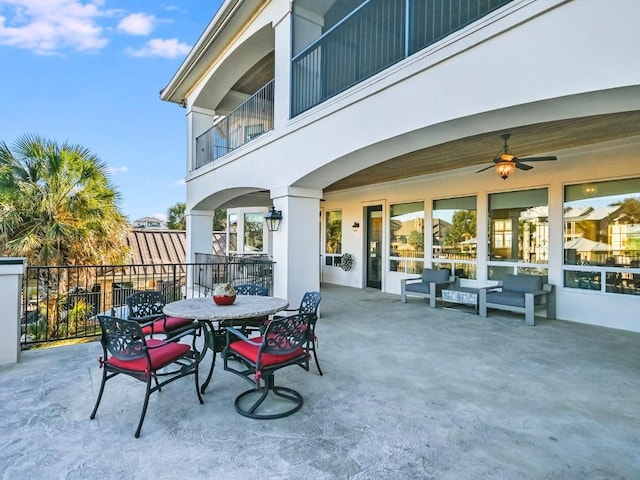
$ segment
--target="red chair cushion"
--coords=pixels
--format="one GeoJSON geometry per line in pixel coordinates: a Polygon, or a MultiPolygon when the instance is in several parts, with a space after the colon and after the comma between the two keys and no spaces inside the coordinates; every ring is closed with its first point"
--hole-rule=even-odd
{"type": "Polygon", "coordinates": [[[184,326],[190,325],[193,321],[192,319],[173,317],[166,317],[166,319],[161,319],[154,322],[153,326],[149,325],[142,328],[142,332],[146,335],[150,335],[153,333],[163,333],[180,328],[184,326]],[[166,330],[164,329],[166,324],[166,330]]]}
{"type": "MultiPolygon", "coordinates": [[[[257,364],[258,356],[259,346],[240,340],[234,342],[229,345],[229,348],[250,361],[257,364]]],[[[286,362],[304,354],[304,350],[301,347],[290,353],[284,355],[272,354],[262,354],[262,366],[269,366],[286,362]]],[[[251,339],[253,342],[262,343],[262,337],[256,337],[251,339]]]]}
{"type": "MultiPolygon", "coordinates": [[[[190,350],[189,345],[176,342],[171,342],[157,348],[151,348],[148,350],[150,359],[150,366],[146,358],[142,358],[134,360],[121,360],[113,356],[109,358],[108,363],[118,368],[131,371],[140,372],[155,371],[171,363],[182,356],[190,350]]],[[[148,347],[153,347],[162,344],[162,340],[150,339],[146,342],[148,347]]]]}

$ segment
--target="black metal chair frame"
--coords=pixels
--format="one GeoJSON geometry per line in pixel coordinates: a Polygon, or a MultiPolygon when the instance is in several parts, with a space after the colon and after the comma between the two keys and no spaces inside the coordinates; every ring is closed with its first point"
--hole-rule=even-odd
{"type": "Polygon", "coordinates": [[[263,336],[255,339],[250,339],[233,327],[227,328],[227,345],[223,351],[224,369],[238,375],[254,385],[253,389],[241,393],[234,402],[235,410],[241,415],[256,419],[273,419],[285,417],[298,411],[303,406],[303,399],[300,393],[290,388],[275,385],[274,375],[277,370],[292,365],[297,365],[309,371],[309,358],[304,346],[308,339],[311,314],[298,314],[270,321],[263,336]],[[294,404],[288,409],[274,413],[260,413],[259,408],[271,393],[294,404]],[[248,407],[244,406],[247,396],[259,397],[248,407]],[[239,363],[239,368],[229,362],[239,363]],[[282,357],[282,361],[278,361],[277,356],[282,357]]]}
{"type": "Polygon", "coordinates": [[[150,330],[150,336],[152,337],[158,332],[170,337],[180,333],[184,330],[189,330],[198,324],[189,319],[184,319],[177,327],[167,324],[167,317],[163,312],[163,308],[166,304],[166,297],[162,292],[156,291],[139,291],[127,297],[126,302],[129,311],[127,318],[130,320],[134,320],[140,324],[144,330],[150,330]],[[162,322],[162,328],[157,328],[158,322],[162,322]]]}
{"type": "Polygon", "coordinates": [[[200,404],[204,403],[200,393],[198,371],[201,356],[195,347],[196,332],[197,326],[193,326],[190,330],[184,330],[164,340],[146,339],[138,322],[110,316],[102,316],[98,317],[102,330],[101,341],[104,356],[100,358],[100,366],[103,370],[102,380],[97,400],[90,419],[94,419],[101,401],[107,381],[120,374],[124,374],[146,383],[146,393],[140,418],[134,437],[139,437],[146,413],[150,395],[169,383],[186,376],[194,375],[196,391],[200,404]],[[169,347],[175,352],[170,352],[165,360],[154,365],[152,357],[163,348],[166,352],[169,347]],[[193,337],[191,346],[177,341],[189,334],[193,337]],[[130,361],[131,368],[125,368],[130,361]],[[152,379],[156,385],[152,387],[152,379]],[[159,377],[165,379],[159,382],[159,377]]]}
{"type": "MultiPolygon", "coordinates": [[[[320,292],[312,291],[304,294],[298,309],[287,309],[282,311],[287,312],[291,312],[309,314],[313,315],[309,323],[309,327],[310,331],[308,340],[305,346],[307,353],[312,352],[320,376],[324,374],[323,373],[320,367],[316,350],[317,344],[317,337],[315,333],[315,328],[318,318],[317,313],[321,298],[320,292]]],[[[274,319],[284,318],[282,316],[275,315],[274,319]]]]}

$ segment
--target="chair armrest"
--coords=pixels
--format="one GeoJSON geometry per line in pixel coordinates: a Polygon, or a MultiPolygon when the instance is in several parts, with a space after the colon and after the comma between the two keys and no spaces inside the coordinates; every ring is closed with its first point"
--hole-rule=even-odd
{"type": "Polygon", "coordinates": [[[280,310],[271,316],[271,319],[280,319],[284,318],[290,315],[286,314],[282,315],[281,312],[290,312],[290,314],[300,313],[299,312],[299,308],[294,308],[290,309],[286,309],[280,310]]]}
{"type": "Polygon", "coordinates": [[[401,284],[407,285],[405,284],[409,283],[418,283],[422,282],[422,277],[414,277],[410,278],[407,278],[401,279],[401,284]]]}
{"type": "Polygon", "coordinates": [[[252,340],[248,337],[244,335],[241,331],[233,327],[226,327],[227,339],[227,347],[231,343],[230,338],[232,335],[237,337],[239,339],[246,342],[257,346],[261,346],[261,342],[256,342],[252,340]]]}
{"type": "Polygon", "coordinates": [[[180,330],[176,333],[169,336],[162,340],[159,344],[151,346],[147,345],[147,349],[151,350],[165,346],[172,343],[176,343],[180,339],[188,335],[195,335],[196,331],[198,327],[194,324],[184,328],[180,330]]]}
{"type": "Polygon", "coordinates": [[[550,292],[546,290],[536,290],[538,291],[525,292],[523,292],[527,294],[531,294],[534,296],[546,295],[550,292]]]}
{"type": "Polygon", "coordinates": [[[503,287],[502,285],[494,285],[492,286],[487,286],[479,287],[478,290],[487,292],[498,291],[502,291],[503,287]]]}
{"type": "Polygon", "coordinates": [[[132,316],[128,316],[127,319],[135,321],[139,323],[140,324],[145,325],[151,323],[164,317],[166,316],[160,312],[159,314],[155,314],[146,316],[138,317],[132,316]]]}

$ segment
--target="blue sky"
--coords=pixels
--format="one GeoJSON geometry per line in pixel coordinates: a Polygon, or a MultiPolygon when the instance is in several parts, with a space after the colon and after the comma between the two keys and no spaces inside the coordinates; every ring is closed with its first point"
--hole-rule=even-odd
{"type": "Polygon", "coordinates": [[[168,208],[177,202],[185,200],[186,142],[185,110],[174,104],[160,101],[158,92],[165,87],[220,6],[223,0],[135,0],[0,0],[0,140],[12,146],[20,135],[37,134],[47,139],[81,145],[89,149],[110,166],[112,181],[121,195],[120,209],[132,220],[149,215],[165,215],[168,208]]]}

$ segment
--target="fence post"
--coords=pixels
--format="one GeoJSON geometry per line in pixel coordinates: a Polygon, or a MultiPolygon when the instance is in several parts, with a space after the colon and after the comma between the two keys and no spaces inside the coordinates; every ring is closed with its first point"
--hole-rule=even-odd
{"type": "Polygon", "coordinates": [[[21,310],[22,281],[26,266],[26,258],[20,258],[0,257],[0,305],[2,305],[2,315],[0,315],[0,365],[16,363],[20,360],[21,344],[20,340],[21,334],[20,314],[21,310]]]}

